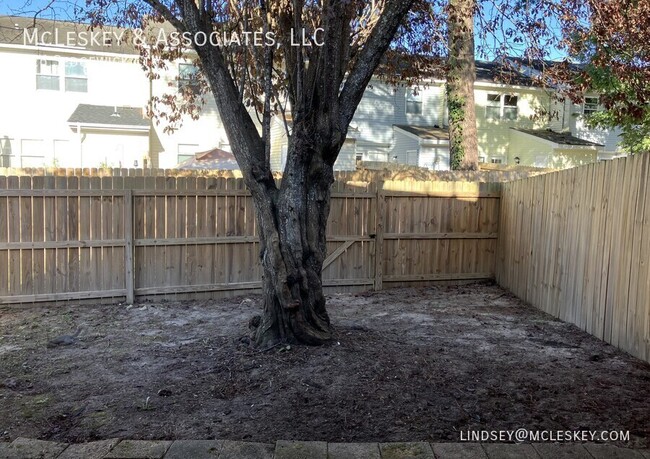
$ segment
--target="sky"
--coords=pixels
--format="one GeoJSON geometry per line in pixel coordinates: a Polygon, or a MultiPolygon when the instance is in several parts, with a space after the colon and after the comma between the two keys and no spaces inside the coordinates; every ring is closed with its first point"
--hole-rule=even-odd
{"type": "MultiPolygon", "coordinates": [[[[32,16],[38,13],[39,17],[60,20],[75,20],[75,6],[81,7],[85,6],[85,0],[0,0],[0,15],[9,15],[32,16]]],[[[560,60],[566,56],[557,50],[550,50],[549,59],[560,60]]],[[[476,58],[483,60],[491,60],[495,56],[487,55],[477,55],[476,58]]]]}
{"type": "Polygon", "coordinates": [[[81,6],[85,5],[85,0],[0,0],[0,15],[9,15],[32,16],[44,9],[51,4],[51,7],[41,13],[39,17],[63,20],[74,18],[74,8],[77,3],[81,6]]]}

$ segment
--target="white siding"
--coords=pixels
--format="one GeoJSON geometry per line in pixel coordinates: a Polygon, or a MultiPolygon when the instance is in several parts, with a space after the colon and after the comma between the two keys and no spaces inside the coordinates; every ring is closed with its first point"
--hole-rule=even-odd
{"type": "Polygon", "coordinates": [[[443,125],[443,114],[445,103],[444,85],[433,83],[430,85],[419,88],[422,99],[422,113],[418,114],[406,113],[406,95],[407,89],[403,87],[398,87],[395,92],[394,97],[395,115],[394,124],[406,124],[424,126],[443,125]]]}
{"type": "Polygon", "coordinates": [[[119,167],[130,168],[135,167],[136,160],[139,168],[143,166],[143,159],[146,157],[148,149],[148,138],[147,133],[111,133],[95,131],[85,133],[81,151],[81,165],[76,167],[93,168],[106,166],[111,167],[119,167]]]}
{"type": "Polygon", "coordinates": [[[373,81],[366,90],[362,99],[358,106],[351,124],[354,127],[359,130],[359,145],[365,145],[366,143],[377,144],[388,144],[392,143],[392,125],[395,124],[395,95],[394,88],[379,82],[373,81]]]}
{"type": "Polygon", "coordinates": [[[570,127],[571,133],[577,137],[604,145],[604,152],[613,153],[620,151],[619,142],[620,129],[600,129],[590,128],[586,126],[583,114],[583,107],[579,104],[570,104],[570,127]]]}
{"type": "Polygon", "coordinates": [[[334,169],[343,171],[346,170],[356,170],[356,139],[347,139],[344,144],[334,165],[334,169]]]}
{"type": "Polygon", "coordinates": [[[391,162],[396,162],[400,164],[407,164],[407,151],[418,151],[420,143],[418,139],[411,136],[398,129],[395,129],[395,142],[389,154],[388,160],[391,162]]]}
{"type": "Polygon", "coordinates": [[[449,148],[446,146],[423,146],[420,148],[419,161],[419,166],[435,170],[449,170],[450,168],[449,148]]]}

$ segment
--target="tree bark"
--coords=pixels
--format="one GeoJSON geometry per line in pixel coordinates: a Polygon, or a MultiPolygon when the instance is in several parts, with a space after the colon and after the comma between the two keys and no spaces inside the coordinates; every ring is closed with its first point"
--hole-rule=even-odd
{"type": "Polygon", "coordinates": [[[268,193],[259,196],[253,195],[256,207],[260,231],[264,310],[262,317],[254,321],[255,341],[258,346],[265,348],[281,342],[320,345],[332,338],[332,331],[323,293],[321,275],[322,265],[327,253],[326,240],[326,226],[330,205],[330,187],[334,180],[333,168],[322,160],[323,152],[315,152],[313,146],[303,141],[299,133],[294,131],[287,156],[289,163],[281,187],[268,203],[268,193]]]}
{"type": "Polygon", "coordinates": [[[449,116],[450,156],[451,168],[455,170],[478,170],[478,153],[476,119],[474,95],[475,70],[474,51],[474,30],[473,19],[477,0],[449,0],[448,34],[449,50],[449,66],[447,78],[447,96],[449,116]]]}
{"type": "MultiPolygon", "coordinates": [[[[320,26],[324,29],[324,46],[312,48],[308,66],[303,47],[286,46],[279,48],[287,69],[284,90],[291,102],[293,124],[287,152],[287,163],[281,185],[277,187],[270,168],[270,130],[267,125],[261,137],[242,100],[227,66],[221,48],[193,43],[216,104],[233,152],[254,201],[260,241],[260,257],[263,268],[264,314],[250,321],[255,333],[255,341],[260,346],[271,346],[280,342],[310,344],[321,344],[331,339],[332,332],[322,289],[321,272],[326,253],[326,227],[330,204],[330,188],[334,180],[333,165],[345,140],[351,119],[373,74],[414,0],[388,0],[353,64],[349,66],[350,24],[357,11],[357,3],[343,0],[332,0],[321,4],[320,26]]],[[[205,7],[206,3],[196,3],[192,0],[175,0],[180,18],[158,0],[144,0],[181,32],[210,34],[213,30],[211,13],[205,7]]],[[[286,13],[287,26],[300,31],[303,11],[303,0],[294,0],[286,13]]],[[[268,52],[262,74],[268,78],[272,61],[268,52]]],[[[265,89],[268,102],[269,84],[265,89]]]]}

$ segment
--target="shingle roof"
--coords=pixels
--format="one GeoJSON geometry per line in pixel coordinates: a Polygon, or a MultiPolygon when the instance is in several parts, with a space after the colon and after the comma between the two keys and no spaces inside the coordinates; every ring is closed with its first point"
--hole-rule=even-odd
{"type": "Polygon", "coordinates": [[[395,125],[393,126],[415,135],[422,139],[429,140],[438,140],[449,141],[449,134],[447,130],[439,127],[438,125],[431,126],[403,125],[395,125]]]}
{"type": "Polygon", "coordinates": [[[197,153],[193,157],[186,160],[176,166],[177,169],[194,169],[229,170],[239,170],[239,166],[237,163],[233,154],[224,150],[217,148],[214,149],[197,153]]]}
{"type": "Polygon", "coordinates": [[[68,120],[68,123],[75,123],[99,125],[108,125],[138,127],[150,127],[150,120],[144,116],[143,109],[135,107],[122,107],[79,104],[68,120]]]}
{"type": "Polygon", "coordinates": [[[578,146],[601,147],[604,145],[575,137],[568,132],[556,132],[549,129],[533,129],[511,128],[517,131],[549,141],[561,145],[578,146]]]}
{"type": "Polygon", "coordinates": [[[66,21],[57,21],[46,19],[16,16],[0,16],[0,43],[18,45],[34,45],[32,38],[35,32],[39,40],[46,32],[46,42],[52,45],[56,44],[73,48],[100,52],[139,55],[138,51],[134,45],[134,40],[123,34],[127,29],[105,25],[102,29],[95,28],[94,32],[96,39],[92,41],[88,24],[83,24],[66,21]],[[104,41],[104,37],[99,34],[107,31],[107,37],[111,38],[110,43],[104,41]],[[115,36],[122,36],[122,42],[118,42],[115,36]]]}
{"type": "Polygon", "coordinates": [[[475,61],[476,73],[476,81],[482,82],[510,84],[522,86],[534,86],[534,81],[530,77],[510,66],[499,62],[475,61]]]}

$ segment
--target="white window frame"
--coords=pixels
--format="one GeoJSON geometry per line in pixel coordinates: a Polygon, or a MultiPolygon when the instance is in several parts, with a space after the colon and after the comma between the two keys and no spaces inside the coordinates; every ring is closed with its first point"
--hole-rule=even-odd
{"type": "Polygon", "coordinates": [[[485,120],[495,120],[516,121],[519,115],[518,110],[519,95],[508,93],[498,94],[500,93],[489,93],[486,95],[485,116],[485,120]],[[498,116],[491,116],[488,114],[496,112],[494,110],[488,110],[491,109],[497,108],[498,116]],[[514,111],[514,118],[506,117],[506,113],[510,113],[514,111]],[[514,97],[514,105],[505,102],[511,102],[514,97]]]}
{"type": "Polygon", "coordinates": [[[599,96],[585,96],[583,101],[582,108],[582,114],[588,116],[599,111],[600,109],[600,100],[599,96]]]}
{"type": "Polygon", "coordinates": [[[66,60],[58,59],[37,59],[36,64],[36,89],[40,91],[58,91],[84,93],[88,93],[88,80],[87,63],[79,60],[66,60]],[[41,87],[40,80],[44,78],[51,79],[56,82],[56,87],[41,87]],[[71,70],[74,66],[83,69],[82,74],[74,74],[71,70]],[[56,64],[56,71],[44,72],[43,70],[56,64]],[[76,88],[70,83],[75,82],[83,82],[82,85],[76,88]]]}
{"type": "Polygon", "coordinates": [[[58,59],[37,59],[36,64],[36,89],[46,91],[60,91],[61,87],[61,61],[58,59]],[[56,82],[56,88],[43,87],[39,84],[42,78],[46,78],[56,82]],[[55,65],[56,69],[55,71],[50,68],[55,65]],[[44,72],[44,69],[49,69],[49,72],[44,72]]]}
{"type": "Polygon", "coordinates": [[[502,98],[502,119],[509,121],[516,121],[518,118],[518,104],[519,96],[512,94],[504,94],[502,98]],[[514,118],[510,118],[505,114],[514,108],[514,118]],[[511,103],[507,103],[509,98],[511,102],[514,98],[514,105],[511,103]]]}
{"type": "Polygon", "coordinates": [[[44,139],[21,139],[20,144],[21,148],[20,163],[20,168],[27,167],[44,167],[45,163],[45,152],[46,144],[44,139]],[[29,151],[28,154],[25,154],[25,146],[27,142],[39,142],[39,151],[35,155],[33,151],[29,151]],[[25,165],[24,160],[29,162],[36,161],[39,163],[35,165],[25,165]]]}
{"type": "Polygon", "coordinates": [[[419,158],[419,150],[407,150],[405,151],[404,164],[408,165],[417,166],[418,166],[419,158]]]}
{"type": "Polygon", "coordinates": [[[177,146],[177,164],[178,164],[194,157],[196,153],[199,149],[199,144],[186,144],[178,143],[177,146]],[[186,153],[184,147],[188,147],[188,151],[190,149],[194,151],[193,153],[186,153]],[[183,157],[183,159],[180,158],[183,157]]]}
{"type": "Polygon", "coordinates": [[[505,157],[502,155],[495,155],[490,157],[490,163],[493,164],[505,164],[505,157]]]}
{"type": "Polygon", "coordinates": [[[66,92],[88,93],[88,81],[87,66],[85,62],[79,61],[71,61],[65,61],[63,66],[64,70],[64,88],[66,92]],[[75,67],[79,66],[83,71],[81,75],[73,74],[72,71],[69,75],[69,71],[73,66],[75,67]],[[74,85],[68,85],[73,82],[82,83],[81,89],[75,88],[74,89],[74,85]]]}
{"type": "Polygon", "coordinates": [[[405,113],[408,115],[421,115],[423,112],[423,108],[422,91],[416,91],[411,88],[407,88],[405,95],[405,113]],[[413,104],[417,107],[417,111],[409,111],[409,104],[413,104]]]}

